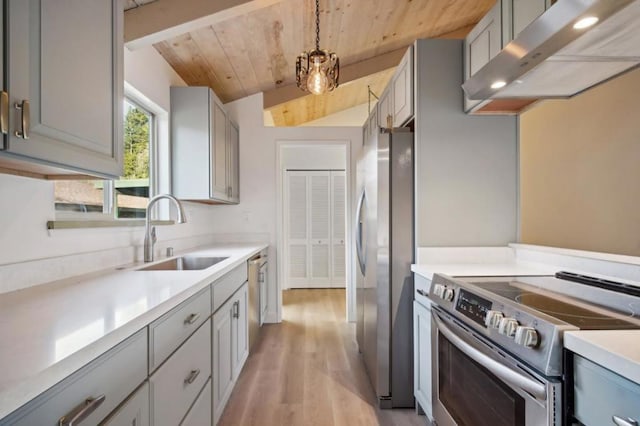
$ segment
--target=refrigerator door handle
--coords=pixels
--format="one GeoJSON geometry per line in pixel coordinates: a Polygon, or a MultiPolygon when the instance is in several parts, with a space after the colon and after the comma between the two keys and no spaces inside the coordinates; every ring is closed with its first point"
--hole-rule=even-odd
{"type": "Polygon", "coordinates": [[[365,190],[363,189],[357,205],[356,214],[355,234],[356,244],[356,252],[360,269],[363,275],[365,274],[365,269],[366,261],[363,252],[362,230],[363,226],[362,214],[362,210],[366,197],[365,190]]]}

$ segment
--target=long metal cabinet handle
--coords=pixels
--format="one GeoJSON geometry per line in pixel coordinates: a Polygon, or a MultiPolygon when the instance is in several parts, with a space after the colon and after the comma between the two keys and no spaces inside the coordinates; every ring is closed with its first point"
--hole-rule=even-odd
{"type": "Polygon", "coordinates": [[[235,301],[233,305],[233,317],[235,318],[239,318],[239,313],[240,315],[239,308],[239,301],[235,301]]]}
{"type": "Polygon", "coordinates": [[[363,255],[362,238],[362,228],[360,219],[361,215],[361,211],[364,203],[365,197],[365,191],[363,190],[358,202],[357,206],[356,215],[355,232],[356,246],[356,252],[359,265],[360,269],[363,275],[365,272],[365,260],[363,255]]]}
{"type": "Polygon", "coordinates": [[[192,325],[193,324],[199,319],[201,315],[198,313],[192,313],[185,319],[184,324],[192,325]]]}
{"type": "Polygon", "coordinates": [[[624,419],[616,415],[613,415],[612,418],[613,423],[618,426],[637,426],[639,425],[638,421],[634,420],[630,418],[626,419],[624,419]]]}
{"type": "Polygon", "coordinates": [[[0,94],[0,132],[5,135],[8,134],[9,120],[9,97],[7,91],[2,91],[0,94]]]}
{"type": "Polygon", "coordinates": [[[21,111],[21,131],[15,130],[15,136],[26,140],[29,139],[30,129],[30,104],[28,100],[24,100],[20,103],[15,103],[14,105],[15,109],[21,111]]]}
{"type": "Polygon", "coordinates": [[[448,340],[462,352],[488,370],[500,379],[507,383],[517,387],[531,394],[540,400],[546,400],[547,394],[545,385],[531,379],[484,354],[466,342],[443,323],[435,312],[432,315],[439,332],[443,334],[448,340]]]}
{"type": "Polygon", "coordinates": [[[59,419],[59,426],[77,426],[94,412],[106,399],[106,395],[101,395],[95,398],[88,398],[81,404],[73,409],[71,412],[59,419]]]}
{"type": "Polygon", "coordinates": [[[196,379],[200,373],[200,369],[194,369],[196,370],[191,370],[189,374],[185,379],[184,381],[185,385],[190,384],[192,384],[196,379]]]}

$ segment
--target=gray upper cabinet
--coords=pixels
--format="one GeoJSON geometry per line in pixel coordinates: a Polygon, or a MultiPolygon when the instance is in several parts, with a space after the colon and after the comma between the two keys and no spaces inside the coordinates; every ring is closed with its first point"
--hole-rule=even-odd
{"type": "Polygon", "coordinates": [[[211,89],[207,87],[171,87],[171,119],[172,171],[172,194],[180,199],[216,203],[239,203],[239,191],[236,186],[240,179],[234,176],[239,172],[238,168],[239,160],[239,132],[229,120],[223,106],[211,89]]]}
{"type": "Polygon", "coordinates": [[[387,128],[398,127],[406,123],[413,115],[414,104],[413,99],[414,82],[413,73],[413,46],[410,46],[403,57],[389,83],[380,97],[377,106],[378,113],[377,122],[379,127],[387,128]]]}
{"type": "MultiPolygon", "coordinates": [[[[520,34],[526,27],[551,6],[553,0],[499,0],[471,31],[464,40],[464,80],[468,79],[482,68],[502,50],[506,45],[520,34]]],[[[465,96],[463,109],[467,112],[473,112],[486,105],[487,101],[481,100],[470,100],[465,96]]]]}
{"type": "Polygon", "coordinates": [[[123,40],[123,6],[121,0],[6,0],[4,37],[7,50],[4,56],[6,90],[8,94],[8,130],[3,136],[2,164],[9,162],[19,171],[23,163],[26,170],[50,170],[55,169],[96,176],[117,177],[122,174],[123,40]]]}
{"type": "Polygon", "coordinates": [[[228,182],[228,190],[232,201],[238,203],[240,196],[239,158],[239,128],[234,122],[230,121],[228,126],[229,134],[227,152],[228,150],[228,161],[227,166],[228,174],[227,178],[228,182]]]}
{"type": "Polygon", "coordinates": [[[397,68],[392,80],[393,94],[393,123],[394,127],[401,126],[407,122],[413,115],[413,46],[410,46],[397,68]]]}
{"type": "MultiPolygon", "coordinates": [[[[213,137],[213,145],[211,163],[214,167],[211,171],[211,178],[212,198],[223,199],[229,199],[230,195],[228,191],[227,177],[227,115],[222,105],[214,98],[212,98],[212,115],[213,128],[211,132],[213,137]]],[[[213,92],[210,92],[213,97],[213,92]]]]}

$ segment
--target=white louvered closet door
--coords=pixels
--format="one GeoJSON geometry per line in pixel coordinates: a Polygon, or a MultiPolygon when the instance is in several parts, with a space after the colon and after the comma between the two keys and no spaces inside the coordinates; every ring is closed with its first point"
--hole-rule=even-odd
{"type": "Polygon", "coordinates": [[[314,287],[325,287],[329,286],[331,273],[330,269],[330,241],[331,237],[330,194],[330,172],[309,172],[310,186],[310,207],[309,211],[310,245],[310,284],[314,287]]]}
{"type": "Polygon", "coordinates": [[[324,171],[286,171],[285,221],[285,236],[286,288],[312,288],[345,287],[345,171],[334,172],[324,171]]]}
{"type": "Polygon", "coordinates": [[[296,287],[300,285],[305,285],[308,281],[308,211],[307,207],[308,203],[308,178],[306,172],[287,172],[286,177],[285,208],[286,269],[287,273],[287,287],[296,287]]]}
{"type": "Polygon", "coordinates": [[[332,171],[331,174],[331,242],[331,282],[333,287],[346,287],[346,251],[345,240],[346,236],[345,227],[345,206],[346,202],[345,179],[345,171],[332,171]]]}

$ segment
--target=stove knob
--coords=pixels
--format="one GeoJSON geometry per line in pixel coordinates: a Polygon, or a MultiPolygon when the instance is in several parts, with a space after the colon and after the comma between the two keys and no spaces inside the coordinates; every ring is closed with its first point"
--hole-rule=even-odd
{"type": "Polygon", "coordinates": [[[445,289],[445,286],[441,284],[435,284],[433,288],[433,293],[437,296],[441,298],[443,298],[443,294],[445,289]]]}
{"type": "Polygon", "coordinates": [[[453,289],[449,288],[445,288],[443,292],[442,298],[447,301],[452,302],[454,299],[455,294],[453,289]]]}
{"type": "Polygon", "coordinates": [[[515,342],[526,347],[531,348],[535,348],[539,343],[539,335],[536,329],[532,327],[522,326],[518,326],[515,335],[515,342]]]}
{"type": "Polygon", "coordinates": [[[504,335],[508,337],[514,337],[519,324],[517,320],[513,318],[503,318],[499,324],[499,333],[504,335]]]}
{"type": "Polygon", "coordinates": [[[493,310],[489,310],[486,314],[485,320],[485,324],[487,327],[496,329],[499,328],[500,323],[504,316],[502,312],[493,310]]]}

